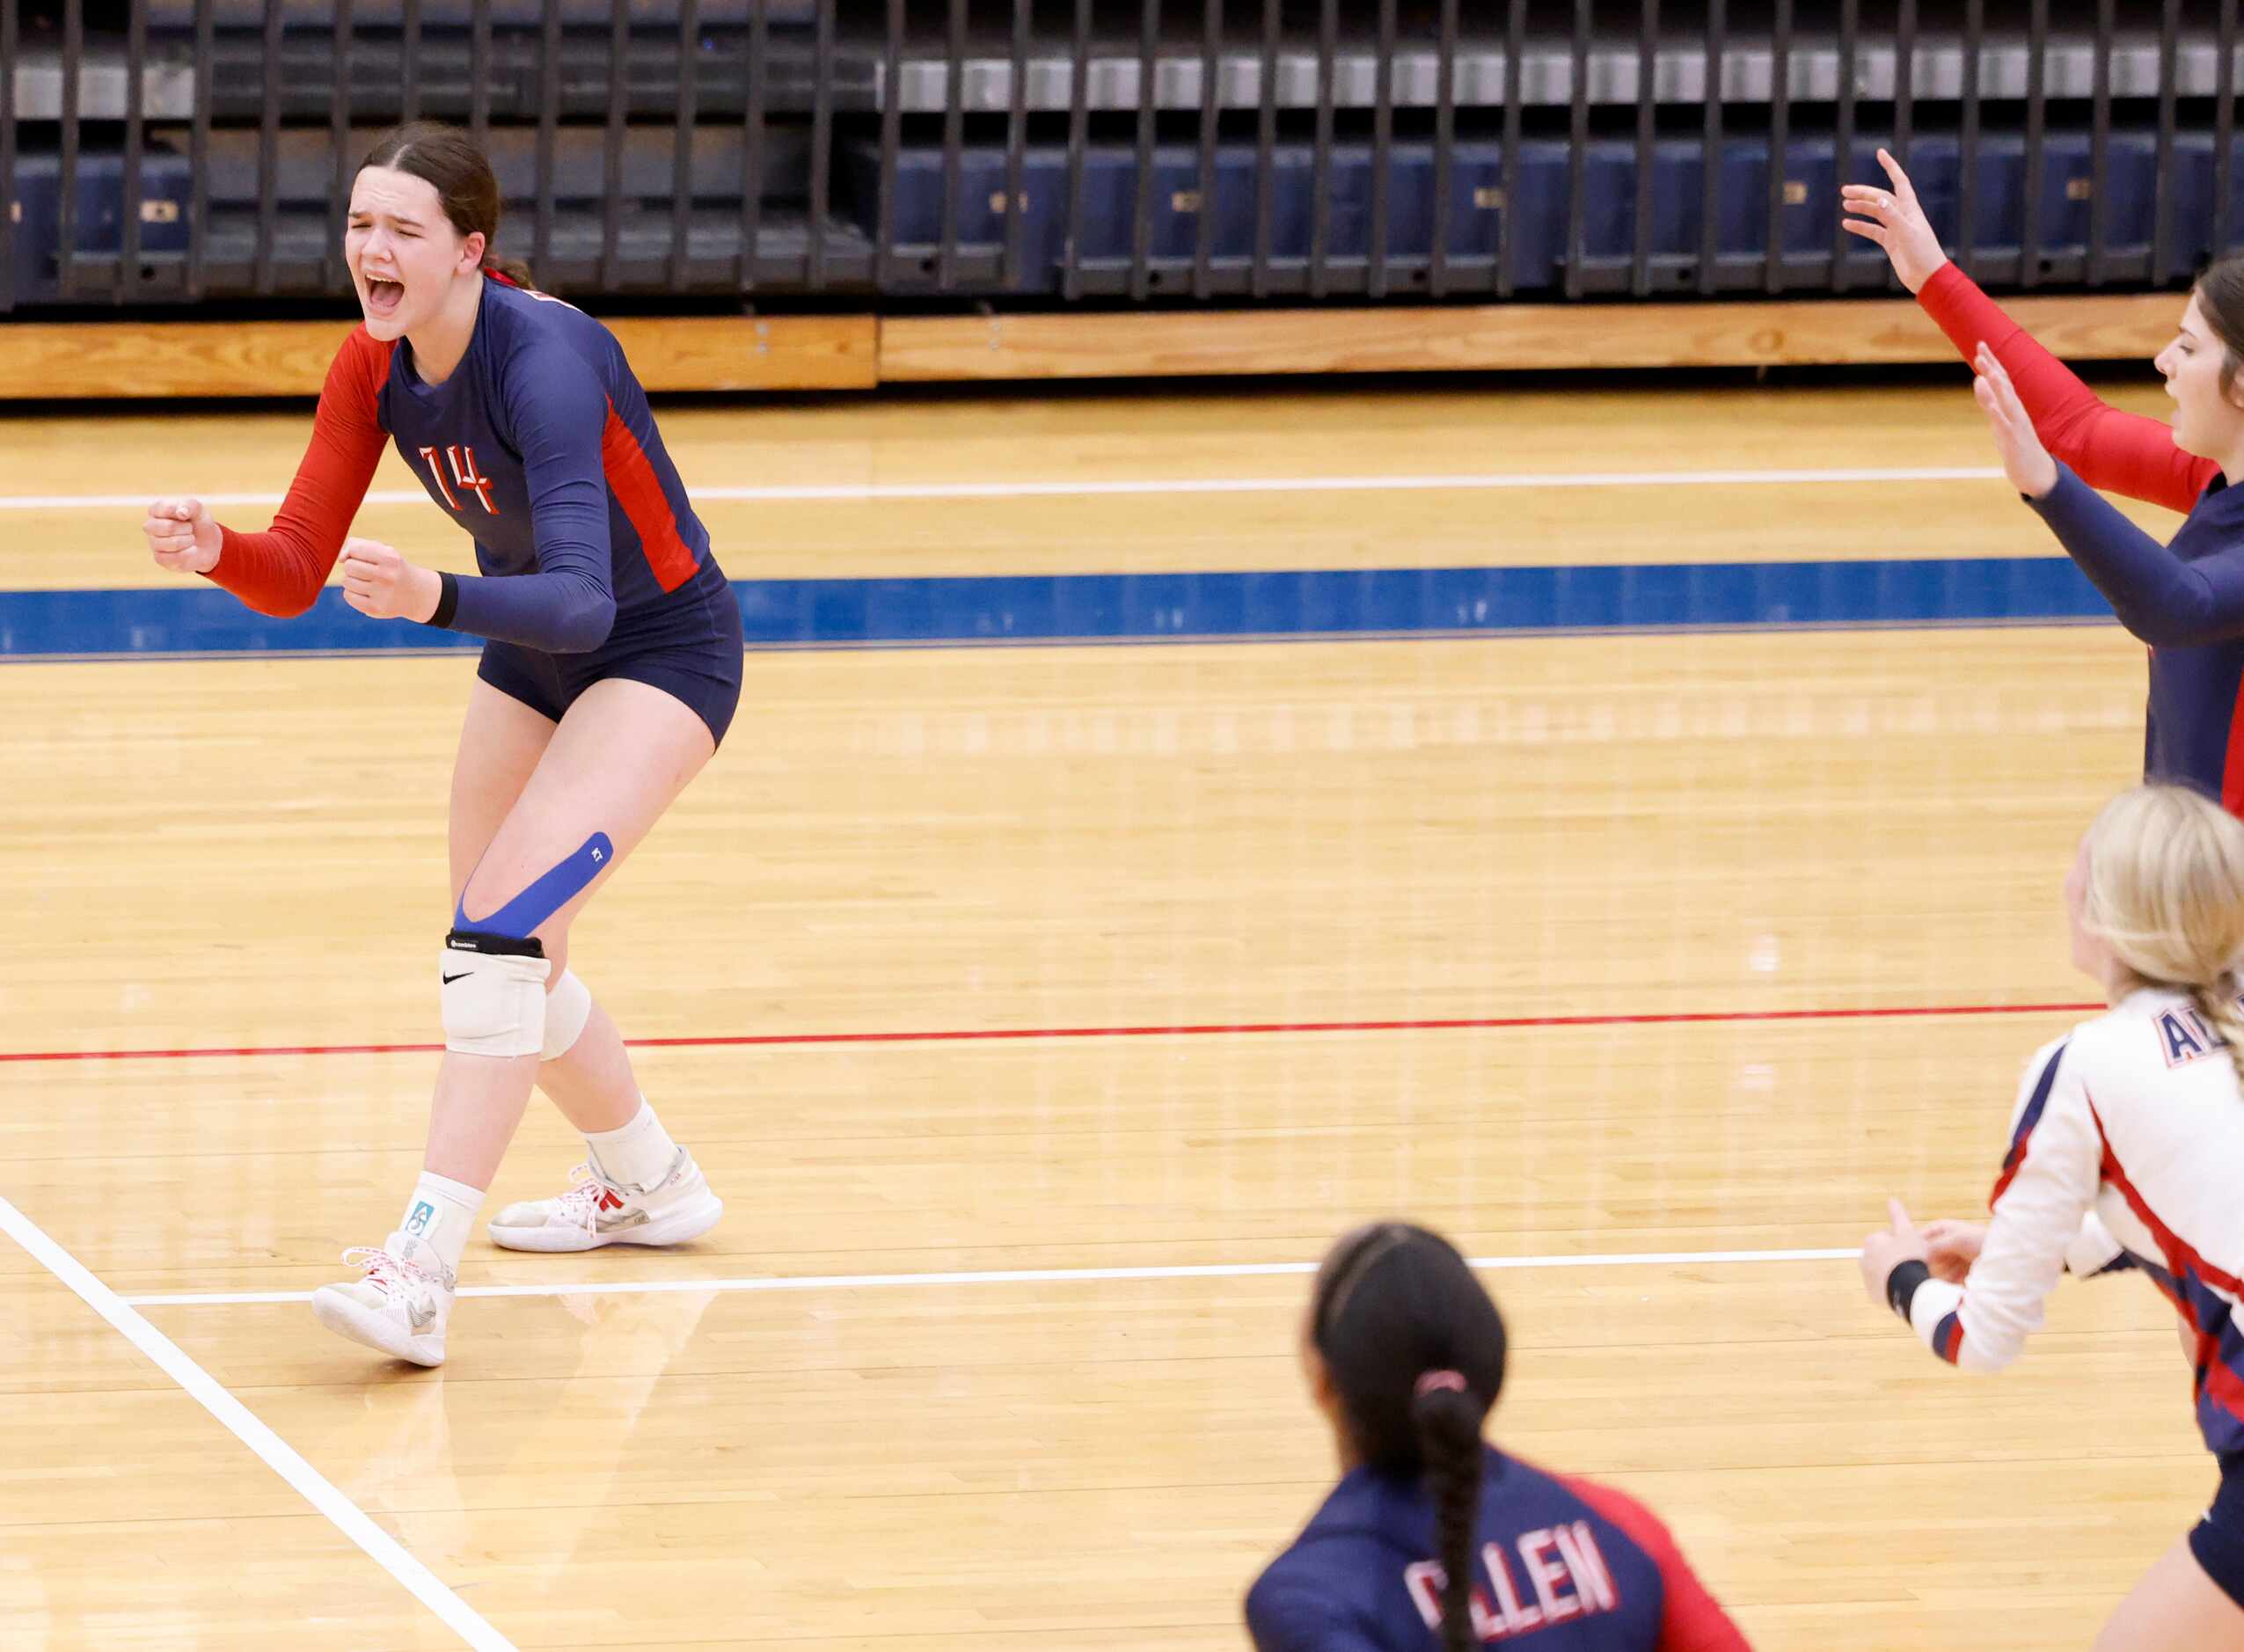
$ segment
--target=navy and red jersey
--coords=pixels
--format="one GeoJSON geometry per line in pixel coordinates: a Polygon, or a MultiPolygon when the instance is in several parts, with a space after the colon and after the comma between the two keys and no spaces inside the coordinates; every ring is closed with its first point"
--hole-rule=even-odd
{"type": "MultiPolygon", "coordinates": [[[[1554,1475],[1487,1447],[1475,1537],[1474,1625],[1479,1641],[1546,1652],[1739,1652],[1749,1644],[1688,1566],[1663,1524],[1640,1503],[1616,1490],[1588,1480],[1554,1475]]],[[[1356,1468],[1343,1479],[1293,1544],[1264,1570],[1246,1598],[1246,1624],[1257,1652],[1427,1652],[1438,1648],[1442,1585],[1432,1504],[1422,1479],[1356,1468]]]]}
{"type": "Polygon", "coordinates": [[[386,443],[391,440],[433,500],[473,537],[482,579],[459,579],[453,610],[439,620],[454,629],[553,654],[577,654],[661,635],[681,598],[698,618],[726,582],[656,428],[645,395],[611,333],[574,306],[490,277],[484,281],[476,324],[464,357],[442,384],[428,384],[415,370],[410,342],[377,342],[360,325],[345,340],[323,384],[310,449],[271,530],[259,534],[223,530],[221,558],[208,577],[259,611],[289,616],[309,608],[333,567],[386,443]]]}
{"type": "Polygon", "coordinates": [[[1918,1284],[1907,1305],[1911,1327],[1937,1356],[1969,1371],[2004,1368],[2043,1323],[2045,1300],[2065,1273],[2085,1277],[2130,1268],[2147,1276],[2175,1309],[2191,1351],[2196,1422],[2208,1448],[2228,1466],[2244,1458],[2244,1095],[2227,1047],[2184,992],[2145,986],[2036,1052],[2022,1075],[1982,1248],[1961,1285],[1933,1278],[1918,1284]]]}
{"type": "Polygon", "coordinates": [[[2217,464],[2181,451],[2166,423],[2110,407],[2006,316],[1951,263],[1927,280],[1918,299],[1969,360],[1984,340],[2000,359],[2060,473],[2055,490],[2032,504],[2132,634],[2151,646],[2144,778],[2188,785],[2244,815],[2244,491],[2230,487],[2217,464]],[[2187,513],[2182,530],[2163,547],[2098,495],[2099,487],[2187,513]]]}

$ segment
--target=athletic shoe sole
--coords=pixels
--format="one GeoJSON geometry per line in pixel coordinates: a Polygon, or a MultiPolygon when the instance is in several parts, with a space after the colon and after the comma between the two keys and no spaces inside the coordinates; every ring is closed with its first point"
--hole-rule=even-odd
{"type": "Polygon", "coordinates": [[[605,1232],[588,1232],[578,1225],[543,1225],[532,1228],[503,1228],[494,1222],[487,1225],[487,1233],[494,1245],[513,1250],[551,1254],[584,1252],[615,1245],[662,1247],[683,1244],[705,1235],[720,1222],[725,1206],[713,1194],[705,1194],[701,1199],[647,1224],[605,1232]]]}
{"type": "Polygon", "coordinates": [[[349,1297],[327,1287],[313,1292],[311,1301],[315,1316],[323,1327],[340,1336],[404,1361],[426,1367],[440,1365],[446,1357],[443,1334],[414,1335],[387,1313],[365,1308],[349,1297]]]}

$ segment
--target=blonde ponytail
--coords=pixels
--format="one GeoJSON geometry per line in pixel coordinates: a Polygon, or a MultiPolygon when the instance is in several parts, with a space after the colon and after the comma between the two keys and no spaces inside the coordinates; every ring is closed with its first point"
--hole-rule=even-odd
{"type": "Polygon", "coordinates": [[[2192,790],[2169,786],[2145,786],[2119,794],[2101,812],[2086,837],[2088,869],[2082,925],[2102,939],[2134,983],[2185,991],[2210,1029],[2224,1042],[2244,1093],[2244,1008],[2238,1004],[2240,964],[2244,964],[2244,823],[2192,790]]]}
{"type": "Polygon", "coordinates": [[[2237,1071],[2240,1091],[2244,1091],[2244,1008],[2237,1001],[2238,984],[2233,976],[2215,987],[2192,986],[2190,995],[2194,1007],[2212,1033],[2226,1043],[2232,1067],[2237,1071]]]}

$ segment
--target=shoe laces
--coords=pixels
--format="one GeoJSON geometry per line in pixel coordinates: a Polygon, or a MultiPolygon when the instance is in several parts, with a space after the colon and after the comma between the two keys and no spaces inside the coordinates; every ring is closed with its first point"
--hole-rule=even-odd
{"type": "Polygon", "coordinates": [[[590,1233],[596,1230],[597,1214],[602,1208],[620,1209],[624,1202],[620,1192],[604,1179],[589,1161],[575,1166],[571,1173],[571,1185],[556,1201],[558,1213],[590,1233]]]}
{"type": "Polygon", "coordinates": [[[440,1272],[398,1257],[382,1247],[353,1247],[343,1252],[343,1264],[362,1268],[364,1281],[386,1295],[402,1295],[401,1288],[451,1289],[451,1281],[440,1272]]]}

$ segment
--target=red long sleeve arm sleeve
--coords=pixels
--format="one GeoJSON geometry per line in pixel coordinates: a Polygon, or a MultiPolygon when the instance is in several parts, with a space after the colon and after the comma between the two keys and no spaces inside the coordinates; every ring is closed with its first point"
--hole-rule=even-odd
{"type": "Polygon", "coordinates": [[[1990,346],[2010,376],[2044,446],[2091,486],[2124,494],[2187,514],[2218,468],[2213,462],[2189,456],[2175,446],[2170,428],[2160,421],[2113,408],[2014,321],[1954,264],[1948,262],[1926,281],[1917,300],[1970,362],[1982,340],[1990,346]]]}
{"type": "Polygon", "coordinates": [[[375,341],[362,327],[353,330],[330,367],[318,403],[311,441],[284,501],[268,531],[245,534],[223,526],[220,559],[207,576],[255,610],[280,617],[299,615],[311,605],[337,559],[356,510],[363,501],[387,438],[379,420],[378,398],[394,345],[375,341]]]}
{"type": "Polygon", "coordinates": [[[1751,1652],[1748,1641],[1690,1567],[1668,1529],[1647,1507],[1619,1490],[1593,1481],[1567,1476],[1563,1483],[1604,1517],[1621,1528],[1658,1566],[1664,1586],[1663,1609],[1658,1652],[1751,1652]]]}

